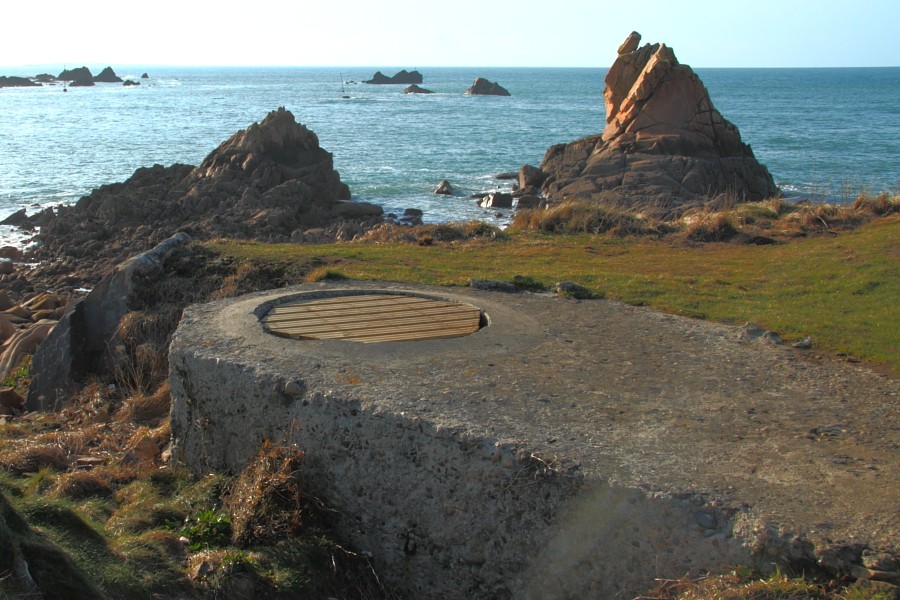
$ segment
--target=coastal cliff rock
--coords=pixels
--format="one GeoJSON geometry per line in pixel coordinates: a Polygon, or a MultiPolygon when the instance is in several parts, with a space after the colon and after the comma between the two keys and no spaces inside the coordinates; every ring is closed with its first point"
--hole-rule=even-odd
{"type": "Polygon", "coordinates": [[[123,82],[122,78],[118,77],[110,66],[108,66],[102,70],[101,73],[93,77],[94,82],[107,83],[119,83],[123,82]]]}
{"type": "Polygon", "coordinates": [[[362,82],[368,84],[377,84],[381,85],[390,84],[419,84],[423,83],[423,76],[416,70],[410,71],[402,70],[390,78],[379,71],[375,73],[372,79],[362,82]]]}
{"type": "Polygon", "coordinates": [[[495,82],[491,82],[485,78],[477,77],[471,87],[466,90],[464,94],[475,95],[511,96],[510,92],[495,82]]]}
{"type": "MultiPolygon", "coordinates": [[[[127,181],[99,187],[73,205],[48,209],[31,218],[43,222],[34,259],[57,261],[61,273],[76,271],[75,279],[81,280],[134,254],[148,249],[181,230],[198,239],[217,237],[249,238],[270,241],[289,241],[294,230],[327,226],[349,214],[360,214],[347,208],[337,209],[338,205],[349,204],[350,191],[333,168],[332,155],[320,147],[316,134],[298,123],[291,112],[281,108],[269,113],[262,121],[236,133],[206,157],[198,167],[180,164],[140,168],[127,181]]],[[[366,218],[379,219],[369,209],[366,218]]]]}
{"type": "Polygon", "coordinates": [[[666,214],[682,212],[687,208],[705,203],[754,201],[777,195],[778,191],[768,170],[757,161],[749,145],[743,143],[737,128],[716,110],[703,83],[689,66],[680,64],[671,48],[661,44],[639,46],[641,36],[634,31],[619,48],[619,55],[605,78],[606,126],[602,134],[550,147],[540,167],[548,176],[542,188],[544,195],[553,201],[583,199],[666,214]]]}

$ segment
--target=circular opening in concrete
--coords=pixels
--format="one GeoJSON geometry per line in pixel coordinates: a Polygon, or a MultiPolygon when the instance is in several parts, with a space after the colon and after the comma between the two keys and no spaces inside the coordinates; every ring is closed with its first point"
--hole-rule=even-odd
{"type": "Polygon", "coordinates": [[[487,318],[479,308],[470,304],[419,295],[385,292],[334,291],[286,298],[270,307],[262,318],[264,329],[273,335],[303,340],[345,340],[365,343],[430,340],[467,336],[487,325],[487,318]]]}

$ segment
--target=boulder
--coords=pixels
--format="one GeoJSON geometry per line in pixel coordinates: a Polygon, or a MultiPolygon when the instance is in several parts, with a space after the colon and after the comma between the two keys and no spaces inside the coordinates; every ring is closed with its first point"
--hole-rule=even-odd
{"type": "Polygon", "coordinates": [[[494,192],[486,196],[481,200],[480,205],[483,208],[512,208],[513,198],[511,194],[499,192],[494,192]]]}
{"type": "Polygon", "coordinates": [[[539,189],[548,176],[540,168],[526,164],[521,167],[518,173],[517,178],[519,188],[522,189],[532,186],[539,189]]]}
{"type": "Polygon", "coordinates": [[[375,73],[372,79],[364,81],[363,83],[370,84],[419,84],[423,83],[423,76],[416,70],[410,71],[402,70],[389,78],[379,71],[375,73]]]}
{"type": "MultiPolygon", "coordinates": [[[[52,332],[39,346],[32,359],[31,374],[32,378],[26,401],[27,410],[58,410],[79,378],[89,373],[102,373],[109,369],[121,319],[128,313],[135,300],[135,291],[141,280],[153,279],[161,272],[163,262],[173,251],[190,243],[191,237],[180,232],[149,251],[134,257],[120,264],[85,297],[72,305],[56,326],[50,325],[52,332]]],[[[0,370],[6,365],[0,360],[0,370]]],[[[26,331],[37,330],[37,325],[26,331]]]]}
{"type": "Polygon", "coordinates": [[[105,83],[120,83],[124,81],[121,78],[117,76],[111,67],[107,66],[97,75],[93,77],[94,82],[105,83]]]}
{"type": "Polygon", "coordinates": [[[419,86],[414,84],[404,89],[403,94],[433,94],[434,92],[428,89],[419,86]]]}
{"type": "Polygon", "coordinates": [[[451,195],[455,192],[449,181],[445,180],[442,180],[433,191],[434,194],[441,195],[451,195]]]}
{"type": "Polygon", "coordinates": [[[633,32],[620,47],[618,56],[605,78],[606,127],[602,133],[549,148],[540,167],[547,175],[542,193],[551,200],[580,199],[628,207],[664,216],[679,215],[689,208],[726,196],[733,201],[755,201],[778,195],[778,190],[768,170],[757,161],[750,147],[742,142],[738,129],[716,110],[703,83],[690,67],[679,63],[673,51],[662,43],[638,47],[640,35],[633,32]]]}
{"type": "Polygon", "coordinates": [[[14,261],[21,261],[24,255],[21,249],[14,246],[7,245],[0,247],[0,258],[4,259],[8,259],[14,261]]]}
{"type": "MultiPolygon", "coordinates": [[[[16,331],[4,344],[0,353],[0,379],[6,378],[18,365],[26,354],[31,354],[41,345],[55,325],[56,321],[40,321],[29,328],[16,331]]],[[[34,372],[32,363],[32,377],[34,372]]]]}
{"type": "Polygon", "coordinates": [[[540,208],[542,203],[544,201],[541,197],[534,195],[525,195],[517,198],[515,203],[515,207],[517,210],[522,209],[529,209],[540,208]]]}
{"type": "Polygon", "coordinates": [[[24,407],[25,401],[24,397],[11,387],[3,386],[5,387],[0,387],[0,406],[11,409],[15,411],[20,411],[24,407]]]}
{"type": "Polygon", "coordinates": [[[380,217],[383,213],[382,207],[371,203],[346,201],[337,203],[332,209],[332,214],[336,217],[346,219],[365,219],[373,217],[380,217]]]}
{"type": "Polygon", "coordinates": [[[1,221],[0,220],[0,225],[9,225],[29,229],[31,228],[31,224],[25,208],[19,209],[21,210],[16,211],[1,221]]]}
{"type": "Polygon", "coordinates": [[[144,72],[141,76],[141,79],[148,79],[149,77],[148,73],[144,72]]]}
{"type": "Polygon", "coordinates": [[[132,86],[140,86],[141,84],[140,82],[131,80],[126,80],[123,82],[123,86],[127,87],[132,86]]]}
{"type": "Polygon", "coordinates": [[[511,96],[510,92],[495,82],[491,82],[483,78],[479,77],[476,78],[471,87],[466,90],[464,94],[476,95],[509,96],[511,96]]]}

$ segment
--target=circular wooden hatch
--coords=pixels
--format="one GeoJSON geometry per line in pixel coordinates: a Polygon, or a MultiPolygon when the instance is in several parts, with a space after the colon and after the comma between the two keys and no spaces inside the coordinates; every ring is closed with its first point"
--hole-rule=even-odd
{"type": "Polygon", "coordinates": [[[412,295],[369,293],[354,295],[343,295],[295,300],[274,306],[263,319],[265,329],[274,335],[299,339],[339,339],[366,343],[439,339],[465,336],[478,331],[482,325],[482,314],[480,308],[467,304],[412,295]]]}

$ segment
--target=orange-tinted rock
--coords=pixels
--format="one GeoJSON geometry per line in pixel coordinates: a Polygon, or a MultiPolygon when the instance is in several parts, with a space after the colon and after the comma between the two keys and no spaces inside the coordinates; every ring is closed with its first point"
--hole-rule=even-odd
{"type": "Polygon", "coordinates": [[[605,90],[606,126],[602,134],[550,147],[540,168],[549,175],[542,190],[552,200],[578,198],[664,213],[679,212],[725,195],[735,201],[759,200],[776,195],[778,191],[768,170],[756,160],[750,147],[742,142],[738,129],[716,110],[703,83],[690,67],[679,63],[672,49],[662,44],[647,44],[639,48],[640,36],[634,31],[620,47],[618,57],[607,73],[605,90]]]}

